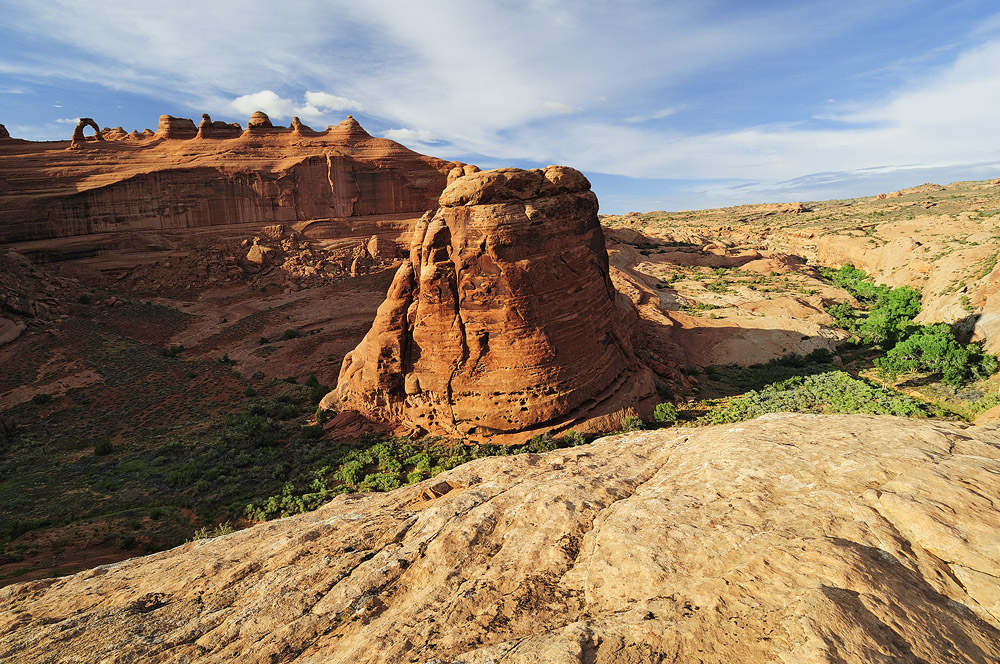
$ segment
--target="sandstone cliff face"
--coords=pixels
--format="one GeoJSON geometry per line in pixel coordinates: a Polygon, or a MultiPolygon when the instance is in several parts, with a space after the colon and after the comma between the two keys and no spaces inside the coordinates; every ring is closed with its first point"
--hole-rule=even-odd
{"type": "Polygon", "coordinates": [[[263,524],[241,532],[68,577],[15,585],[0,591],[0,660],[13,663],[82,662],[462,662],[468,664],[558,662],[804,663],[867,664],[871,662],[982,663],[1000,661],[1000,548],[996,535],[1000,526],[1000,437],[994,429],[883,417],[779,415],[733,426],[665,430],[617,436],[567,451],[478,460],[434,479],[386,494],[342,496],[314,513],[263,524]]]}
{"type": "Polygon", "coordinates": [[[371,418],[437,433],[479,436],[517,434],[526,438],[539,429],[587,429],[627,407],[648,407],[654,394],[651,373],[637,362],[631,343],[636,312],[612,287],[603,236],[597,217],[597,201],[584,175],[570,168],[551,166],[543,170],[502,169],[471,174],[454,181],[441,195],[438,211],[424,216],[415,232],[408,261],[401,266],[365,340],[344,359],[336,392],[342,407],[358,411],[371,418]]]}
{"type": "Polygon", "coordinates": [[[119,231],[188,228],[250,222],[287,221],[410,213],[418,215],[434,207],[452,169],[463,165],[420,155],[390,140],[372,137],[352,118],[323,132],[275,127],[263,115],[248,124],[249,130],[204,118],[200,129],[189,119],[162,116],[155,136],[106,132],[113,140],[79,140],[71,152],[66,142],[3,141],[0,154],[0,243],[119,231]]]}

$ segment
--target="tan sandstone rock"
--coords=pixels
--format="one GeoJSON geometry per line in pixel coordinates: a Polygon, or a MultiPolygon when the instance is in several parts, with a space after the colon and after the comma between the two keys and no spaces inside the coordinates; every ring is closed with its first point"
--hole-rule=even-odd
{"type": "Polygon", "coordinates": [[[198,129],[190,118],[180,118],[168,115],[161,115],[159,118],[158,126],[155,136],[162,139],[186,139],[195,138],[198,133],[198,129]]]}
{"type": "Polygon", "coordinates": [[[551,166],[543,170],[501,169],[476,173],[455,180],[442,194],[438,211],[425,215],[415,232],[409,260],[400,267],[365,341],[345,357],[337,387],[341,404],[368,417],[439,433],[478,436],[505,434],[525,437],[540,430],[584,429],[626,407],[650,408],[654,393],[651,373],[637,362],[630,340],[637,317],[628,299],[618,295],[610,281],[607,254],[597,215],[597,201],[584,175],[571,168],[551,166]]]}
{"type": "Polygon", "coordinates": [[[62,662],[351,662],[527,663],[664,662],[715,664],[917,662],[979,664],[1000,661],[1000,618],[996,610],[1000,533],[1000,436],[995,429],[888,417],[775,415],[737,425],[628,434],[549,454],[482,459],[392,493],[342,496],[315,512],[264,524],[233,534],[61,578],[10,586],[0,591],[0,659],[11,664],[62,662]]]}

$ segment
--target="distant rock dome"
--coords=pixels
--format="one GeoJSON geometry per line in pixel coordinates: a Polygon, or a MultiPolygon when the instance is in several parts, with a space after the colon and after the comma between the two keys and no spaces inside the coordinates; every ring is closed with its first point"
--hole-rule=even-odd
{"type": "Polygon", "coordinates": [[[267,114],[261,111],[256,111],[251,116],[247,124],[247,129],[260,128],[272,128],[273,126],[267,114]]]}

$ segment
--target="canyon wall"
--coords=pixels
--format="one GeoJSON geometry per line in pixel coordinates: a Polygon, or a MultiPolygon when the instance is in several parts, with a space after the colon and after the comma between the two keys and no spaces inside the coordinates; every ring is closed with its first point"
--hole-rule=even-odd
{"type": "Polygon", "coordinates": [[[410,213],[417,215],[434,207],[451,171],[465,165],[416,154],[394,141],[370,136],[352,117],[319,133],[297,123],[293,128],[275,127],[259,118],[246,130],[204,117],[200,129],[189,119],[162,116],[156,134],[105,130],[86,138],[79,128],[71,150],[66,142],[3,141],[0,152],[0,242],[14,242],[118,231],[188,228],[254,222],[302,220],[410,213]]]}

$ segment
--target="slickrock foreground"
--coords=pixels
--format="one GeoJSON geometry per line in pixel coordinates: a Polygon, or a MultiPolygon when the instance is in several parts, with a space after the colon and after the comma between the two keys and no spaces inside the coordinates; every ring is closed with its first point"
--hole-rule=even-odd
{"type": "Polygon", "coordinates": [[[519,434],[525,439],[536,429],[614,430],[625,408],[651,408],[655,394],[651,373],[637,361],[631,339],[639,319],[630,302],[615,291],[610,279],[607,253],[597,215],[598,203],[584,175],[570,167],[550,166],[542,170],[499,169],[471,174],[454,181],[443,191],[437,211],[424,217],[415,231],[408,260],[399,269],[369,333],[359,346],[344,358],[336,394],[342,407],[359,411],[372,419],[400,423],[410,428],[444,434],[473,435],[519,434]]]}
{"type": "Polygon", "coordinates": [[[0,660],[7,662],[464,662],[468,664],[556,662],[830,662],[1000,662],[1000,436],[995,429],[887,417],[776,415],[740,425],[626,434],[567,451],[474,461],[434,479],[386,494],[344,496],[311,513],[65,578],[11,586],[0,593],[0,660]]]}

